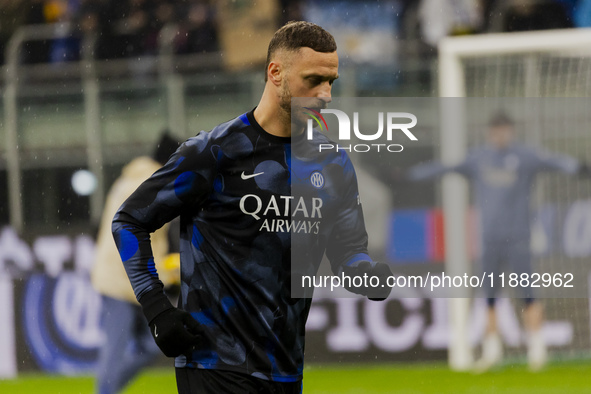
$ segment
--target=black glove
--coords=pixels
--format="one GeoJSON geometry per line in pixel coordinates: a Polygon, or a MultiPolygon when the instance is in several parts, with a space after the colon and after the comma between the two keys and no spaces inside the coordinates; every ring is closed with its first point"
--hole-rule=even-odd
{"type": "Polygon", "coordinates": [[[150,291],[141,297],[139,301],[150,328],[150,331],[157,345],[167,357],[175,357],[182,354],[188,355],[201,344],[201,329],[199,323],[187,312],[174,307],[172,305],[161,289],[157,288],[150,291]]]}
{"type": "Polygon", "coordinates": [[[586,178],[591,178],[591,167],[588,163],[584,162],[581,162],[579,166],[578,173],[579,176],[586,178]]]}
{"type": "MultiPolygon", "coordinates": [[[[378,262],[373,267],[369,261],[362,261],[355,267],[343,267],[343,273],[352,278],[352,283],[355,276],[363,278],[366,273],[367,277],[367,286],[356,287],[354,286],[345,286],[346,289],[354,293],[366,296],[373,301],[384,301],[389,295],[392,289],[387,284],[387,278],[392,275],[389,265],[384,263],[378,262]],[[370,278],[373,276],[379,278],[379,283],[377,287],[372,287],[370,284],[370,278]]],[[[375,279],[373,283],[375,284],[375,279]]]]}

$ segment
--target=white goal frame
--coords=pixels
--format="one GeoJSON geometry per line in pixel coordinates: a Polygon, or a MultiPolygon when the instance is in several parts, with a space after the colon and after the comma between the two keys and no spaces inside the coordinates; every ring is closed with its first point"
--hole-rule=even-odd
{"type": "MultiPolygon", "coordinates": [[[[572,54],[591,57],[591,29],[564,29],[532,32],[500,33],[443,38],[438,45],[439,67],[438,73],[440,97],[466,97],[466,89],[462,59],[468,57],[535,53],[572,54]]],[[[442,204],[445,218],[455,218],[445,221],[445,250],[446,270],[452,274],[462,274],[470,271],[465,227],[468,202],[468,187],[466,182],[460,175],[450,174],[444,177],[442,185],[442,204]]],[[[449,298],[449,332],[448,361],[451,368],[455,370],[467,370],[471,368],[473,359],[469,341],[468,322],[470,303],[469,298],[449,298]]],[[[442,163],[449,165],[458,163],[465,157],[467,141],[465,128],[456,126],[461,122],[449,121],[450,117],[457,119],[464,119],[462,109],[457,106],[449,106],[442,100],[441,116],[442,122],[440,153],[442,163]]]]}

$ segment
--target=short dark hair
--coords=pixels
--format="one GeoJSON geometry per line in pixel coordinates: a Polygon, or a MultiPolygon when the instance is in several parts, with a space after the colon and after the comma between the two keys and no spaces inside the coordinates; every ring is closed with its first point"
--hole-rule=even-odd
{"type": "Polygon", "coordinates": [[[489,122],[489,126],[493,127],[500,126],[505,126],[514,125],[514,122],[511,117],[504,112],[500,111],[498,112],[492,116],[489,122]]]}
{"type": "MultiPolygon", "coordinates": [[[[291,51],[295,51],[302,47],[307,47],[318,52],[328,53],[337,51],[337,46],[333,36],[321,27],[313,23],[304,21],[290,21],[278,30],[277,30],[269,43],[265,68],[267,70],[272,57],[277,51],[282,49],[291,51]]],[[[267,79],[267,75],[265,71],[265,82],[267,79]]]]}

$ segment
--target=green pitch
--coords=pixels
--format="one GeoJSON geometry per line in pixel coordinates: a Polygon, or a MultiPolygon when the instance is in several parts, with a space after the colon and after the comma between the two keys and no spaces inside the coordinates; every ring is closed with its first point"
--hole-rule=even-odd
{"type": "MultiPolygon", "coordinates": [[[[416,364],[405,366],[400,364],[359,367],[313,365],[305,370],[304,393],[310,394],[331,393],[350,394],[373,393],[451,393],[455,394],[466,393],[482,394],[503,393],[513,394],[591,393],[591,362],[569,362],[550,365],[544,372],[530,374],[524,366],[506,366],[485,374],[458,373],[449,371],[444,364],[416,364]]],[[[0,381],[0,393],[5,394],[19,393],[56,394],[93,393],[93,379],[89,377],[55,377],[44,375],[23,375],[15,380],[0,381]]],[[[145,372],[126,390],[124,394],[157,393],[176,393],[173,370],[152,369],[145,372]]]]}

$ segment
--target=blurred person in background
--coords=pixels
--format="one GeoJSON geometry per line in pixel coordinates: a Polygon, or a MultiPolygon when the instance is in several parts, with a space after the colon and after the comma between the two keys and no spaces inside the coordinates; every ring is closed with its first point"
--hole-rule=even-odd
{"type": "MultiPolygon", "coordinates": [[[[465,176],[471,181],[475,193],[474,197],[479,214],[481,234],[481,270],[488,273],[495,273],[495,278],[507,269],[514,273],[531,275],[530,227],[531,223],[530,201],[531,191],[537,174],[544,171],[559,171],[569,174],[577,174],[589,176],[589,166],[571,157],[553,154],[525,146],[514,141],[514,121],[504,113],[499,113],[491,118],[487,135],[488,142],[486,146],[471,149],[462,163],[454,166],[447,166],[434,162],[418,165],[411,168],[407,175],[410,180],[416,181],[438,177],[449,172],[456,172],[465,176]]],[[[526,333],[527,356],[530,369],[536,371],[544,366],[548,358],[546,345],[542,330],[543,320],[543,309],[541,303],[535,299],[531,287],[521,287],[525,307],[523,311],[523,322],[526,333]]],[[[495,309],[495,298],[500,288],[487,289],[487,300],[488,306],[486,332],[482,344],[482,354],[475,366],[476,371],[484,371],[501,362],[503,355],[503,345],[498,330],[495,309]]]]}
{"type": "Polygon", "coordinates": [[[151,31],[150,27],[153,4],[150,0],[123,0],[108,2],[105,12],[105,17],[107,28],[106,33],[109,38],[109,44],[110,48],[107,58],[121,58],[139,56],[145,53],[147,41],[151,31]]]}
{"type": "Polygon", "coordinates": [[[499,15],[502,15],[502,31],[506,32],[529,31],[572,28],[574,26],[572,17],[569,15],[566,6],[566,1],[550,0],[541,1],[537,0],[514,0],[506,3],[500,11],[499,15]]]}
{"type": "MultiPolygon", "coordinates": [[[[50,55],[51,42],[47,40],[31,40],[33,41],[28,41],[23,44],[23,62],[29,64],[44,63],[49,61],[50,55]]],[[[31,0],[30,4],[26,7],[28,11],[24,19],[24,24],[29,25],[33,25],[50,23],[51,12],[47,12],[50,7],[46,0],[31,0]]]]}
{"type": "Polygon", "coordinates": [[[108,28],[106,25],[107,0],[81,0],[75,19],[76,26],[83,44],[86,37],[95,39],[94,46],[94,57],[97,59],[104,59],[109,57],[110,52],[111,38],[108,34],[108,28]]]}
{"type": "Polygon", "coordinates": [[[158,0],[148,6],[147,9],[149,10],[147,27],[145,32],[143,34],[143,50],[142,54],[147,55],[155,55],[158,53],[159,45],[159,39],[161,31],[167,25],[176,25],[176,23],[179,19],[179,15],[177,15],[177,11],[176,2],[169,0],[158,0]]]}
{"type": "Polygon", "coordinates": [[[61,29],[62,36],[49,40],[38,40],[26,41],[23,45],[23,61],[26,63],[59,63],[67,61],[74,61],[79,59],[79,40],[77,36],[72,33],[73,27],[68,24],[74,20],[78,10],[79,4],[79,0],[32,0],[28,6],[27,14],[24,20],[25,24],[29,25],[48,24],[55,24],[57,29],[61,29]]]}
{"type": "Polygon", "coordinates": [[[418,7],[418,13],[423,41],[435,48],[440,40],[446,36],[450,36],[473,34],[480,31],[483,23],[479,0],[420,0],[418,7]]]}
{"type": "Polygon", "coordinates": [[[70,61],[77,61],[80,57],[80,37],[75,33],[73,24],[76,20],[80,5],[80,0],[49,0],[46,5],[46,15],[49,23],[56,23],[63,36],[53,39],[51,43],[50,56],[49,61],[54,64],[70,61]]]}
{"type": "MultiPolygon", "coordinates": [[[[160,353],[152,338],[121,262],[119,255],[111,234],[111,222],[118,208],[138,186],[163,165],[179,146],[179,142],[164,131],[152,156],[141,156],[134,159],[124,167],[121,174],[109,191],[103,212],[96,245],[95,261],[91,274],[92,285],[102,297],[102,306],[101,321],[105,337],[104,342],[99,351],[96,373],[96,391],[100,394],[108,394],[119,393],[138,374],[141,369],[151,363],[160,353]]],[[[173,297],[180,280],[178,248],[178,221],[165,225],[152,235],[152,245],[158,271],[168,295],[173,297]]]]}
{"type": "Polygon", "coordinates": [[[216,22],[215,8],[211,4],[210,0],[191,0],[182,4],[181,13],[185,16],[181,19],[180,26],[180,32],[175,39],[176,45],[176,52],[181,54],[188,53],[203,53],[219,51],[219,43],[217,31],[218,29],[216,22]]]}

